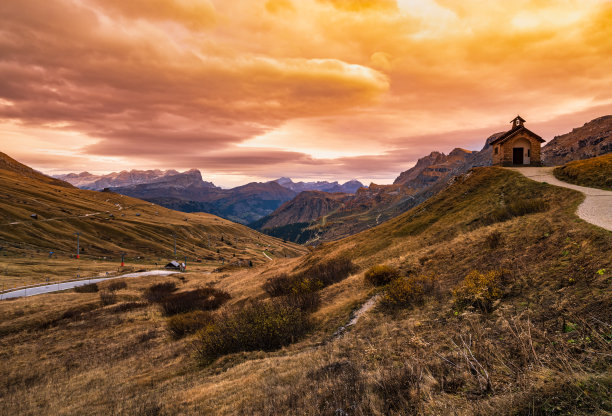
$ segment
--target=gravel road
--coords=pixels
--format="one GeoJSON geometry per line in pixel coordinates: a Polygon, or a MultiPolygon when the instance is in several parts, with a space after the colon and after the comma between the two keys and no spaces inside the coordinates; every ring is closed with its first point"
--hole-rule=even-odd
{"type": "Polygon", "coordinates": [[[522,174],[528,178],[540,182],[544,182],[553,185],[567,188],[579,191],[585,195],[585,200],[578,208],[576,213],[582,219],[590,223],[610,231],[612,231],[612,192],[603,190],[575,185],[561,181],[554,177],[552,172],[555,167],[524,167],[520,168],[508,168],[522,174]]]}

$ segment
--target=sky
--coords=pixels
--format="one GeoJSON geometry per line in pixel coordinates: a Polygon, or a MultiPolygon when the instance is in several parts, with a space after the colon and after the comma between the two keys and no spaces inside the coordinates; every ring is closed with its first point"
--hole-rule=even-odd
{"type": "Polygon", "coordinates": [[[518,113],[527,120],[527,127],[549,140],[597,117],[612,113],[612,0],[518,0],[512,1],[458,0],[5,0],[0,2],[0,151],[48,174],[86,171],[99,173],[131,169],[200,169],[205,179],[225,187],[286,176],[306,180],[345,180],[356,178],[365,182],[388,183],[430,151],[450,152],[455,147],[479,150],[489,135],[510,129],[510,122],[518,113]]]}

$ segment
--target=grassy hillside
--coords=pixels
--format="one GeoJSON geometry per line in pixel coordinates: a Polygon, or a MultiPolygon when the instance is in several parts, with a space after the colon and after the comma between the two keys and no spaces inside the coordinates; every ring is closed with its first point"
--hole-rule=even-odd
{"type": "Polygon", "coordinates": [[[555,168],[553,172],[558,179],[575,184],[589,187],[593,187],[608,190],[612,190],[612,152],[608,154],[588,159],[570,162],[562,166],[555,168]]]}
{"type": "MultiPolygon", "coordinates": [[[[154,263],[174,256],[174,234],[176,235],[177,255],[180,260],[187,255],[191,263],[197,258],[208,262],[223,263],[261,263],[269,261],[262,252],[267,249],[279,256],[296,256],[306,252],[301,247],[258,233],[244,226],[207,214],[187,214],[174,211],[140,200],[112,193],[81,190],[70,186],[57,186],[30,176],[24,176],[21,171],[0,170],[0,266],[0,270],[14,269],[15,258],[29,258],[38,263],[45,262],[51,251],[54,259],[65,259],[76,255],[76,232],[80,232],[80,254],[83,260],[104,260],[118,262],[123,251],[131,261],[154,263]]],[[[7,285],[18,284],[13,278],[7,285]]],[[[22,266],[19,271],[28,271],[27,266],[22,266]]],[[[25,280],[21,279],[19,283],[30,283],[25,280]]]]}
{"type": "MultiPolygon", "coordinates": [[[[0,303],[0,349],[7,359],[1,360],[3,409],[9,414],[109,414],[198,414],[379,415],[434,414],[438,415],[606,414],[612,410],[609,398],[612,385],[610,353],[612,234],[579,220],[573,212],[582,199],[580,193],[528,180],[516,172],[498,168],[479,168],[459,178],[447,190],[400,216],[373,229],[334,243],[325,243],[306,257],[276,261],[255,268],[213,274],[185,273],[183,283],[174,278],[129,279],[127,288],[116,291],[115,303],[104,305],[98,293],[64,293],[0,303]],[[217,331],[239,321],[250,328],[262,318],[244,319],[244,305],[258,299],[272,306],[257,309],[271,319],[257,332],[258,342],[271,341],[278,323],[270,312],[273,304],[293,313],[300,304],[311,323],[306,333],[295,325],[295,337],[280,340],[282,347],[236,348],[226,342],[239,336],[253,338],[240,327],[223,335],[217,331]],[[228,293],[232,298],[218,310],[167,317],[162,306],[144,300],[147,286],[164,281],[177,284],[176,296],[207,286],[228,293]],[[388,286],[375,287],[364,280],[364,272],[376,264],[388,264],[401,276],[388,286]],[[299,297],[269,299],[268,293],[285,289],[263,284],[283,273],[299,294],[315,293],[309,304],[299,297]],[[378,306],[362,315],[355,325],[339,331],[351,319],[351,312],[378,294],[378,306]],[[171,323],[204,327],[200,333],[177,337],[171,323]],[[331,272],[348,256],[357,268],[348,276],[331,272]],[[211,337],[217,340],[214,359],[201,360],[203,350],[211,351],[211,337]],[[218,354],[222,345],[235,352],[218,354]],[[295,301],[293,309],[282,301],[295,301]]],[[[295,318],[287,313],[285,323],[295,318]]]]}

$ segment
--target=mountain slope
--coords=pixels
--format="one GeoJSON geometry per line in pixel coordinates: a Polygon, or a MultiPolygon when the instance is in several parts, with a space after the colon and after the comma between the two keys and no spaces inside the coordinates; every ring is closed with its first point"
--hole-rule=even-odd
{"type": "Polygon", "coordinates": [[[264,217],[255,224],[250,225],[255,228],[266,229],[296,223],[308,223],[332,212],[344,206],[344,201],[348,199],[348,195],[340,193],[331,193],[319,191],[303,191],[294,198],[282,205],[269,216],[264,217]]]}
{"type": "Polygon", "coordinates": [[[69,183],[47,176],[15,160],[4,153],[0,152],[0,170],[16,173],[24,177],[40,181],[48,184],[68,188],[73,187],[69,183]]]}
{"type": "Polygon", "coordinates": [[[541,155],[543,163],[550,166],[563,164],[575,160],[579,160],[597,156],[612,152],[612,115],[609,115],[597,118],[585,124],[581,127],[573,129],[571,132],[555,137],[545,145],[542,149],[541,155]]]}
{"type": "Polygon", "coordinates": [[[75,232],[81,232],[80,242],[83,254],[94,256],[117,255],[123,251],[132,255],[142,255],[158,257],[166,257],[172,254],[173,242],[172,234],[176,234],[178,250],[184,255],[209,257],[214,259],[239,257],[257,262],[267,261],[261,250],[261,245],[268,245],[288,254],[296,256],[302,249],[260,234],[248,228],[208,214],[183,214],[137,199],[109,192],[97,192],[78,189],[54,179],[45,182],[35,177],[26,169],[16,169],[17,171],[0,170],[0,244],[6,252],[26,253],[31,250],[53,251],[57,253],[73,253],[75,246],[75,232]],[[54,180],[64,186],[53,185],[54,180]],[[30,218],[33,213],[38,218],[30,218]]]}

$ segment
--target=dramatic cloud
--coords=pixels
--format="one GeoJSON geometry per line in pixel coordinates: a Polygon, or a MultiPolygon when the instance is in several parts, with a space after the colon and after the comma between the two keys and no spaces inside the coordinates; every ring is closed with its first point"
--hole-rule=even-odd
{"type": "Polygon", "coordinates": [[[0,149],[35,167],[51,171],[79,170],[90,164],[90,170],[115,170],[129,168],[199,168],[212,177],[271,178],[280,176],[375,179],[386,183],[430,150],[448,151],[455,147],[480,148],[488,135],[507,128],[507,122],[518,112],[528,120],[529,126],[549,139],[612,109],[612,3],[604,0],[568,0],[563,2],[519,0],[511,4],[473,0],[203,0],[9,0],[0,3],[0,149]]]}

